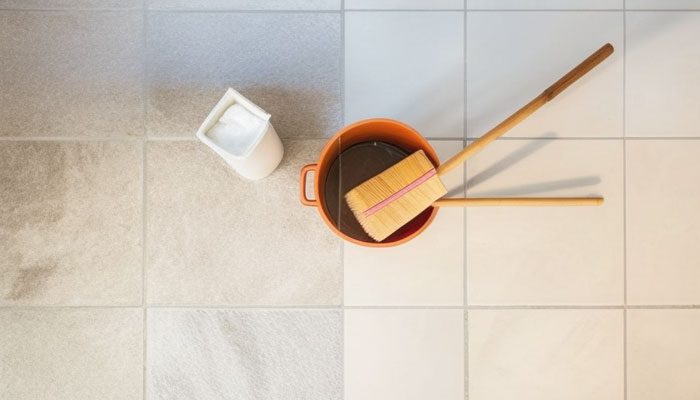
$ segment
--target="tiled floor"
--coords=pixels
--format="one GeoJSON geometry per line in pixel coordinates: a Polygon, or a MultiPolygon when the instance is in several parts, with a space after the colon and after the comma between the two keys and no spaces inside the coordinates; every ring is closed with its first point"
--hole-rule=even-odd
{"type": "Polygon", "coordinates": [[[0,399],[176,399],[429,399],[452,400],[530,399],[691,400],[700,398],[700,185],[700,46],[700,0],[341,0],[0,0],[0,399]],[[427,136],[443,160],[483,133],[607,40],[616,46],[616,54],[558,98],[446,178],[452,196],[605,196],[600,208],[503,208],[443,209],[422,236],[396,249],[370,249],[341,242],[326,229],[317,212],[298,203],[298,172],[303,164],[314,162],[328,137],[344,124],[366,117],[385,116],[407,121],[427,136]],[[193,132],[227,87],[234,87],[273,114],[272,122],[284,140],[286,154],[279,170],[255,184],[239,178],[222,160],[194,139],[193,132]]]}

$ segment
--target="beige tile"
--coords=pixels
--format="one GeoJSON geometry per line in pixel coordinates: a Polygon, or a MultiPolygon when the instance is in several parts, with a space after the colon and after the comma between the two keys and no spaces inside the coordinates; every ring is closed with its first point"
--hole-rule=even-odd
{"type": "MultiPolygon", "coordinates": [[[[700,137],[700,114],[700,94],[694,89],[700,86],[700,48],[697,44],[697,38],[700,34],[700,15],[696,12],[668,11],[636,11],[627,13],[626,26],[627,49],[626,56],[626,112],[626,135],[662,137],[669,136],[700,137]]],[[[672,7],[674,2],[664,1],[665,6],[672,7]]],[[[700,6],[700,2],[694,2],[696,6],[700,6]]]]}
{"type": "Polygon", "coordinates": [[[256,310],[148,309],[148,400],[167,399],[311,399],[338,400],[342,398],[342,313],[337,310],[256,310]]]}
{"type": "Polygon", "coordinates": [[[141,309],[64,309],[0,310],[0,398],[10,400],[52,400],[56,399],[105,400],[138,400],[143,398],[143,315],[141,309]]]}
{"type": "Polygon", "coordinates": [[[414,400],[434,399],[447,400],[464,400],[464,314],[462,309],[347,309],[345,313],[345,400],[382,400],[391,399],[414,400]]]}
{"type": "Polygon", "coordinates": [[[155,136],[192,136],[228,87],[233,87],[272,115],[271,122],[281,137],[323,137],[332,135],[342,125],[340,59],[340,15],[336,13],[255,13],[151,13],[148,22],[148,118],[148,133],[155,136]]]}
{"type": "Polygon", "coordinates": [[[533,140],[497,140],[467,162],[467,195],[477,197],[504,196],[603,196],[606,202],[599,207],[488,207],[467,209],[467,269],[468,303],[473,304],[543,304],[547,305],[586,304],[623,304],[623,219],[622,142],[615,140],[594,141],[588,140],[533,140]]]}
{"type": "Polygon", "coordinates": [[[20,142],[0,141],[0,277],[0,304],[58,305],[132,305],[141,303],[142,247],[141,144],[134,142],[20,142]]]}
{"type": "Polygon", "coordinates": [[[141,11],[110,11],[106,12],[62,11],[51,12],[37,11],[0,11],[0,124],[0,136],[40,136],[121,137],[142,135],[144,128],[142,89],[142,37],[143,17],[141,11]]]}
{"type": "MultiPolygon", "coordinates": [[[[440,210],[435,220],[420,236],[405,244],[390,248],[367,248],[344,242],[344,297],[346,305],[463,305],[464,229],[464,210],[459,208],[446,208],[440,210]]],[[[463,168],[458,168],[443,177],[453,197],[464,197],[463,168]]],[[[459,151],[462,147],[462,141],[431,141],[441,160],[445,160],[459,151]]]]}
{"type": "Polygon", "coordinates": [[[627,366],[628,400],[672,399],[677,400],[692,400],[700,398],[700,347],[697,342],[700,335],[700,309],[654,309],[652,310],[628,310],[627,321],[627,366]]]}
{"type": "Polygon", "coordinates": [[[302,165],[316,160],[324,141],[320,140],[285,141],[285,156],[277,171],[263,180],[253,182],[244,180],[228,167],[223,160],[198,141],[150,142],[147,148],[147,193],[148,299],[150,303],[238,304],[268,305],[279,304],[336,304],[340,303],[341,243],[326,227],[315,209],[301,206],[298,198],[299,172],[302,165]]]}
{"type": "Polygon", "coordinates": [[[700,249],[697,239],[700,235],[700,215],[697,210],[700,199],[700,188],[697,183],[700,179],[700,141],[688,140],[665,141],[653,140],[628,140],[626,145],[627,179],[627,259],[628,301],[632,304],[700,304],[700,249]]]}
{"type": "Polygon", "coordinates": [[[469,396],[471,400],[503,399],[538,400],[587,400],[591,399],[608,400],[621,400],[623,396],[623,316],[621,310],[550,310],[473,310],[468,312],[469,396]]]}
{"type": "Polygon", "coordinates": [[[200,10],[339,10],[340,6],[341,0],[147,0],[149,9],[163,9],[168,10],[177,9],[200,10]]]}

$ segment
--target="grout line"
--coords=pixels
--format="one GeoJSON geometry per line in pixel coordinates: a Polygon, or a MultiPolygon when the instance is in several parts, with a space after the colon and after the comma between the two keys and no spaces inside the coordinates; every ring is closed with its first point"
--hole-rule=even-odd
{"type": "Polygon", "coordinates": [[[147,284],[147,276],[146,272],[147,264],[147,168],[148,117],[148,93],[147,89],[148,57],[148,16],[147,0],[143,0],[142,5],[142,34],[141,51],[142,59],[141,72],[142,76],[141,83],[143,132],[142,139],[142,164],[142,309],[143,315],[142,328],[143,332],[142,379],[143,400],[147,399],[148,369],[147,370],[148,360],[148,329],[147,284]]]}
{"type": "Polygon", "coordinates": [[[474,305],[466,307],[469,310],[595,310],[624,309],[624,305],[474,305]]]}
{"type": "MultiPolygon", "coordinates": [[[[468,303],[468,293],[467,276],[468,272],[467,263],[467,210],[463,208],[463,236],[462,240],[463,272],[463,353],[464,360],[463,361],[463,398],[469,399],[469,334],[468,313],[467,309],[468,303]]],[[[467,56],[468,46],[466,0],[464,1],[463,22],[463,121],[463,128],[462,149],[467,145],[468,109],[468,69],[467,56]]],[[[462,189],[464,197],[468,196],[466,187],[467,177],[467,163],[465,162],[462,167],[462,173],[463,177],[462,184],[462,189]]]]}
{"type": "Polygon", "coordinates": [[[156,8],[152,9],[148,9],[148,12],[153,13],[167,14],[170,13],[175,14],[179,13],[202,14],[232,14],[236,13],[241,14],[316,14],[320,13],[327,14],[340,14],[342,10],[333,10],[323,9],[315,10],[311,9],[307,10],[293,9],[280,9],[268,10],[260,9],[256,10],[248,9],[249,10],[241,9],[225,9],[221,8],[203,9],[159,9],[156,8]]]}
{"type": "Polygon", "coordinates": [[[205,309],[324,309],[328,310],[337,309],[341,309],[343,305],[266,305],[257,304],[253,305],[222,305],[200,304],[148,304],[148,308],[182,308],[205,309]]]}
{"type": "MultiPolygon", "coordinates": [[[[344,400],[346,389],[345,382],[346,378],[345,363],[345,272],[344,255],[345,245],[345,241],[341,240],[340,249],[340,260],[341,274],[340,278],[341,302],[341,324],[340,328],[341,350],[340,354],[341,372],[341,391],[340,395],[344,400]]],[[[345,84],[346,86],[345,71],[345,50],[346,46],[345,41],[345,0],[340,0],[340,53],[340,86],[341,116],[342,124],[344,127],[346,123],[345,84]]],[[[342,172],[339,176],[338,201],[342,202],[342,172]]],[[[340,155],[340,148],[342,148],[341,138],[338,139],[339,153],[338,157],[339,161],[339,170],[342,171],[342,158],[340,155]]],[[[340,225],[340,208],[339,206],[337,220],[340,225]]]]}
{"type": "MultiPolygon", "coordinates": [[[[626,142],[627,138],[626,125],[626,68],[627,46],[626,11],[622,11],[623,37],[623,41],[622,66],[623,70],[622,83],[622,97],[623,101],[622,108],[622,168],[623,178],[622,182],[623,188],[623,194],[622,198],[623,206],[623,301],[624,306],[623,313],[623,400],[627,400],[628,396],[627,367],[627,268],[627,191],[626,150],[626,142]]],[[[623,9],[626,9],[626,0],[623,0],[623,9]]]]}

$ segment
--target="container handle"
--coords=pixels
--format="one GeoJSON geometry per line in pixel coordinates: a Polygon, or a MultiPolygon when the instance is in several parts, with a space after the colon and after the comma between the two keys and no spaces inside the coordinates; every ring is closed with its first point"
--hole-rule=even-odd
{"type": "Polygon", "coordinates": [[[303,205],[308,206],[317,206],[317,199],[309,199],[306,194],[306,189],[307,179],[308,173],[312,171],[317,172],[317,164],[313,164],[308,164],[302,167],[300,174],[300,200],[303,205]]]}

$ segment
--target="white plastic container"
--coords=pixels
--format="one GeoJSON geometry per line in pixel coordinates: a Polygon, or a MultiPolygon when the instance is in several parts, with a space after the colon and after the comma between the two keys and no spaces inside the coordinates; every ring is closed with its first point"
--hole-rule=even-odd
{"type": "Polygon", "coordinates": [[[270,115],[249,100],[233,89],[229,88],[207,117],[196,133],[197,138],[211,148],[218,154],[238,173],[245,178],[252,180],[257,180],[265,177],[272,173],[279,164],[283,156],[283,148],[282,143],[269,121],[270,115]]]}

